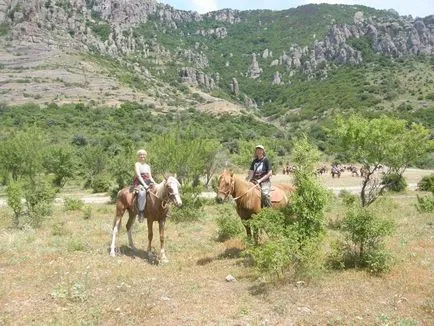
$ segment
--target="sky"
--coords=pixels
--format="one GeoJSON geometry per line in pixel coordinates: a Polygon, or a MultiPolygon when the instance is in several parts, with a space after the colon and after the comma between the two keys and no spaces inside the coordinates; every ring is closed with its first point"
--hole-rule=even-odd
{"type": "Polygon", "coordinates": [[[261,9],[282,10],[292,8],[311,3],[347,4],[348,5],[360,4],[378,9],[395,9],[401,15],[411,15],[414,17],[425,17],[434,14],[434,0],[344,0],[339,1],[327,0],[265,0],[188,0],[156,0],[162,3],[168,4],[176,9],[183,10],[189,10],[196,11],[202,14],[211,11],[227,8],[242,10],[261,9]]]}

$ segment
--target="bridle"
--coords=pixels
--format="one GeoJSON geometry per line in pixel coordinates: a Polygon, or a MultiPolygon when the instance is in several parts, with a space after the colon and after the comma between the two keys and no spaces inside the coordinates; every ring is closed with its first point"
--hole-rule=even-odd
{"type": "Polygon", "coordinates": [[[164,187],[166,187],[167,191],[167,198],[161,198],[157,196],[157,194],[151,191],[150,194],[154,196],[156,198],[160,200],[161,200],[161,205],[163,209],[166,209],[170,201],[174,202],[175,204],[175,199],[178,194],[179,196],[179,192],[175,192],[172,186],[171,187],[171,183],[175,182],[174,180],[168,181],[166,180],[164,187]]]}
{"type": "MultiPolygon", "coordinates": [[[[218,193],[224,195],[224,198],[227,198],[230,193],[231,195],[234,191],[234,180],[232,176],[231,179],[229,190],[225,191],[223,191],[219,189],[218,193]]],[[[245,192],[239,196],[233,198],[234,201],[237,201],[253,189],[257,187],[259,185],[255,184],[251,187],[245,192]]]]}
{"type": "MultiPolygon", "coordinates": [[[[230,184],[227,191],[224,191],[220,189],[220,187],[219,186],[218,194],[223,194],[225,199],[226,198],[230,195],[228,194],[232,194],[234,190],[234,181],[232,177],[231,178],[230,184]]],[[[226,184],[224,185],[226,186],[226,184]]],[[[228,187],[224,187],[226,188],[228,187]]]]}

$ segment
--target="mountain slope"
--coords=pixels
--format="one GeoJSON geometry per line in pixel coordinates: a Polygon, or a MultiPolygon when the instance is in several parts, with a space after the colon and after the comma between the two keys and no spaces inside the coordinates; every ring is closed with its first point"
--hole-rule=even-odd
{"type": "Polygon", "coordinates": [[[407,107],[400,113],[416,112],[432,107],[433,82],[432,71],[434,16],[416,20],[411,17],[399,17],[396,12],[379,10],[363,6],[329,5],[308,5],[282,11],[254,10],[245,12],[227,9],[201,15],[191,12],[180,11],[152,0],[141,1],[91,0],[0,0],[0,91],[4,104],[32,102],[41,104],[78,102],[99,106],[116,106],[126,101],[133,101],[154,107],[156,111],[164,112],[194,108],[201,108],[206,111],[242,113],[247,110],[292,129],[302,128],[311,121],[326,118],[336,111],[361,110],[379,112],[385,110],[399,113],[398,107],[407,107]]]}

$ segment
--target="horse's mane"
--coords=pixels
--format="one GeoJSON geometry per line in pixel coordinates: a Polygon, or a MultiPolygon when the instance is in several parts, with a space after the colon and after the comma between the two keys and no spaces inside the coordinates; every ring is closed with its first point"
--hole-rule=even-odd
{"type": "Polygon", "coordinates": [[[176,181],[176,178],[171,175],[168,175],[163,181],[155,185],[156,189],[155,194],[155,196],[162,200],[165,197],[166,193],[167,190],[165,186],[169,180],[170,178],[174,178],[176,181]]]}
{"type": "Polygon", "coordinates": [[[259,200],[259,209],[260,207],[260,199],[261,197],[259,189],[252,189],[255,185],[238,176],[234,175],[234,184],[241,186],[237,191],[236,196],[240,198],[237,199],[237,205],[241,206],[247,209],[254,209],[258,208],[258,204],[257,201],[259,200]]]}
{"type": "Polygon", "coordinates": [[[163,179],[163,181],[155,185],[156,190],[155,192],[155,196],[160,199],[164,199],[163,198],[165,194],[166,188],[165,186],[167,181],[165,180],[167,179],[163,179]]]}
{"type": "Polygon", "coordinates": [[[233,175],[234,181],[235,182],[236,182],[246,188],[245,190],[247,190],[252,186],[254,185],[252,183],[247,181],[241,177],[236,175],[233,175]]]}

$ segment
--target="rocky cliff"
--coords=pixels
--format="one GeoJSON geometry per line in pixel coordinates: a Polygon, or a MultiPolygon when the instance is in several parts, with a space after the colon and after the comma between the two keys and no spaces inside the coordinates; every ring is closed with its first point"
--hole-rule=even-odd
{"type": "MultiPolygon", "coordinates": [[[[432,55],[434,43],[434,15],[423,18],[401,17],[396,15],[368,16],[362,11],[355,12],[353,22],[348,24],[332,23],[323,39],[314,39],[310,44],[300,45],[290,42],[283,44],[284,50],[279,53],[279,49],[263,48],[259,54],[254,45],[246,44],[241,47],[245,52],[238,52],[235,47],[231,56],[250,57],[245,63],[244,71],[235,72],[222,83],[218,83],[219,67],[216,63],[216,50],[213,44],[223,39],[237,38],[237,31],[247,20],[239,11],[227,9],[201,15],[195,12],[177,10],[154,0],[0,0],[0,23],[2,27],[0,37],[3,47],[18,50],[22,48],[47,49],[64,52],[91,53],[109,57],[148,80],[163,77],[209,90],[225,85],[223,90],[239,95],[242,83],[240,76],[260,81],[265,72],[274,77],[268,79],[268,84],[290,86],[292,75],[299,73],[307,75],[309,79],[315,78],[326,79],[331,68],[341,65],[360,65],[364,60],[363,51],[354,40],[365,40],[375,54],[396,58],[417,55],[432,55]],[[193,37],[201,37],[201,41],[191,42],[193,37]],[[235,88],[233,80],[238,80],[235,88]],[[164,39],[170,36],[172,41],[164,39]]],[[[227,60],[224,66],[231,68],[227,60]]],[[[4,59],[9,66],[11,60],[4,59]]]]}

